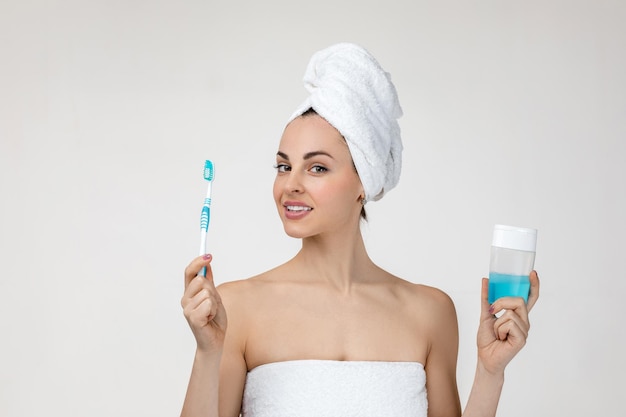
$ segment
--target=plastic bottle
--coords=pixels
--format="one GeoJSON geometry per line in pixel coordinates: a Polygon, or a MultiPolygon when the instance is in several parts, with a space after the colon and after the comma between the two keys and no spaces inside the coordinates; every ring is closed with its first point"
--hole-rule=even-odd
{"type": "Polygon", "coordinates": [[[536,250],[537,230],[533,229],[502,225],[495,225],[491,249],[489,277],[489,302],[492,303],[499,298],[507,296],[522,297],[527,303],[530,288],[529,273],[533,270],[536,250]]]}

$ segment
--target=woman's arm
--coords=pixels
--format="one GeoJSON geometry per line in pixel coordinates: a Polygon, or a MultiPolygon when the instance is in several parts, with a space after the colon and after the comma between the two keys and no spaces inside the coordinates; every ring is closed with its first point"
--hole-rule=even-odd
{"type": "MultiPolygon", "coordinates": [[[[488,304],[488,280],[484,279],[482,284],[481,301],[482,310],[477,340],[478,348],[478,362],[474,382],[463,416],[468,417],[491,417],[495,416],[504,380],[504,368],[525,344],[529,329],[528,312],[536,302],[539,294],[539,281],[535,271],[530,275],[531,289],[527,306],[521,298],[501,298],[492,305],[488,304]],[[499,319],[493,314],[503,310],[507,310],[499,319]]],[[[432,294],[429,321],[431,325],[428,332],[430,343],[426,364],[428,403],[428,417],[461,416],[461,410],[456,382],[456,369],[458,350],[458,327],[456,314],[452,300],[442,292],[437,291],[432,294]]]]}
{"type": "Polygon", "coordinates": [[[213,353],[204,352],[197,350],[195,356],[185,399],[181,413],[181,417],[191,417],[195,416],[212,417],[219,417],[219,371],[221,360],[221,353],[217,352],[213,353]]]}
{"type": "Polygon", "coordinates": [[[534,270],[530,275],[531,287],[527,305],[520,297],[508,297],[502,298],[490,305],[488,301],[488,280],[484,278],[482,282],[481,300],[481,316],[477,339],[478,351],[478,360],[475,378],[463,417],[491,417],[495,416],[504,380],[504,369],[512,359],[525,345],[530,327],[528,313],[537,301],[539,294],[539,280],[537,274],[534,270]],[[494,314],[504,310],[504,314],[497,318],[494,314]]]}
{"type": "Polygon", "coordinates": [[[461,415],[461,407],[457,387],[456,379],[458,348],[459,342],[457,317],[453,302],[446,294],[438,290],[432,289],[429,300],[427,323],[429,323],[427,334],[429,343],[427,360],[425,364],[426,376],[426,385],[428,401],[428,417],[457,417],[461,415]]]}
{"type": "MultiPolygon", "coordinates": [[[[238,346],[236,329],[226,332],[227,324],[226,312],[222,297],[226,303],[228,291],[221,295],[215,287],[210,262],[212,256],[206,255],[192,261],[185,271],[185,292],[181,301],[185,316],[196,339],[197,347],[187,392],[181,413],[183,417],[198,417],[239,416],[243,386],[245,382],[246,368],[243,352],[238,346]],[[206,278],[197,275],[202,267],[207,267],[206,278]]],[[[233,319],[237,324],[239,314],[234,308],[233,319]]]]}
{"type": "MultiPolygon", "coordinates": [[[[210,353],[197,350],[195,356],[190,379],[185,400],[181,414],[182,417],[191,417],[200,416],[204,417],[223,416],[236,417],[240,415],[245,378],[247,371],[245,360],[236,351],[225,348],[223,353],[210,353]]],[[[226,346],[230,345],[229,337],[227,336],[226,346]]]]}

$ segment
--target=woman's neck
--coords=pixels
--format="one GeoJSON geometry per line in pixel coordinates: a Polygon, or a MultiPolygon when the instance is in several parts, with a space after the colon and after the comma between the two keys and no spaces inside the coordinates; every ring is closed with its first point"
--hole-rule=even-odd
{"type": "Polygon", "coordinates": [[[373,272],[379,269],[368,256],[360,230],[357,230],[352,236],[344,234],[336,234],[332,236],[317,236],[303,239],[302,248],[292,261],[304,271],[304,275],[309,279],[321,282],[326,282],[343,292],[349,292],[353,284],[360,282],[365,282],[372,279],[373,272]]]}

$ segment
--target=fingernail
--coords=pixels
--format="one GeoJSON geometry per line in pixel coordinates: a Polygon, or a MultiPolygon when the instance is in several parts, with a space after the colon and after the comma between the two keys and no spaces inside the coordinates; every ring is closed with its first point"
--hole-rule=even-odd
{"type": "Polygon", "coordinates": [[[490,314],[493,314],[495,310],[494,306],[492,304],[489,308],[489,310],[488,310],[490,314]]]}
{"type": "Polygon", "coordinates": [[[212,257],[212,255],[210,254],[206,254],[201,257],[205,260],[210,260],[212,257]]]}

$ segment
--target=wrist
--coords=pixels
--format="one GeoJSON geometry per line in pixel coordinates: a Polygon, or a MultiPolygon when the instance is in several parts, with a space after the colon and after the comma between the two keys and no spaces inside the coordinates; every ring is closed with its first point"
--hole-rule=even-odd
{"type": "Polygon", "coordinates": [[[500,370],[492,370],[486,367],[484,363],[479,359],[477,363],[476,372],[476,378],[481,380],[490,381],[491,384],[495,384],[501,386],[504,384],[504,369],[500,370]]]}
{"type": "Polygon", "coordinates": [[[195,354],[195,361],[200,362],[207,365],[214,364],[219,366],[219,364],[221,361],[222,353],[222,349],[214,350],[206,350],[197,348],[195,354]]]}
{"type": "Polygon", "coordinates": [[[504,382],[504,370],[495,372],[489,370],[479,358],[477,365],[474,381],[463,416],[465,417],[488,416],[495,416],[497,409],[504,382]]]}

